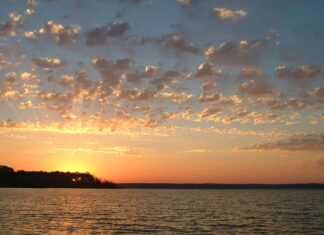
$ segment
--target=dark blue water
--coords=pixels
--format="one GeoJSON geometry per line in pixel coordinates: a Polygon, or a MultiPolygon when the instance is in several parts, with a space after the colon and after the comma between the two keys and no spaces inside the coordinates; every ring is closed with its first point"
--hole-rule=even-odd
{"type": "Polygon", "coordinates": [[[119,190],[71,189],[0,189],[0,234],[241,234],[260,234],[264,233],[271,234],[324,234],[324,190],[172,190],[155,190],[123,189],[119,190]]]}

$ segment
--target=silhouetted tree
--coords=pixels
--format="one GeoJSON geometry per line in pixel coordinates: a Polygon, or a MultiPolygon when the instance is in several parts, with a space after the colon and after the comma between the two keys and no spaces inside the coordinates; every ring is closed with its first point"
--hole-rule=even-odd
{"type": "Polygon", "coordinates": [[[0,187],[27,187],[56,188],[114,188],[118,187],[114,183],[107,181],[102,181],[89,173],[84,173],[74,172],[76,173],[68,172],[61,172],[57,171],[53,172],[33,171],[14,171],[12,168],[5,166],[0,165],[0,187]]]}

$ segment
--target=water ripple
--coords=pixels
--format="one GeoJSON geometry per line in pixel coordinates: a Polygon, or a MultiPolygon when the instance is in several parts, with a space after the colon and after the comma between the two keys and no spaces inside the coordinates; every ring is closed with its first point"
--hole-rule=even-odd
{"type": "Polygon", "coordinates": [[[260,234],[265,233],[278,234],[324,234],[324,190],[134,190],[56,189],[0,189],[0,234],[260,234]]]}

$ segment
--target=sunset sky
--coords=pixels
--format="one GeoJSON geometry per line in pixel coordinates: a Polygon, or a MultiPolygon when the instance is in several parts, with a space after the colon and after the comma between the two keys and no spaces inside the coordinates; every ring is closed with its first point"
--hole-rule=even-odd
{"type": "Polygon", "coordinates": [[[8,165],[17,170],[74,171],[88,171],[99,177],[117,182],[248,183],[287,183],[324,182],[324,1],[290,0],[281,1],[239,0],[132,0],[127,1],[45,0],[11,1],[5,0],[0,3],[0,165],[8,165]]]}

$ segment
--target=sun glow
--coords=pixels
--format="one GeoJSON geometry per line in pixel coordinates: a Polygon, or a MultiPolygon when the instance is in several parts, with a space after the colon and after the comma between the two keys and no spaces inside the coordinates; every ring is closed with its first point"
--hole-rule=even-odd
{"type": "Polygon", "coordinates": [[[89,172],[89,170],[87,166],[83,163],[73,158],[74,159],[67,159],[61,162],[60,165],[59,169],[64,172],[83,172],[81,173],[85,172],[89,172]]]}

